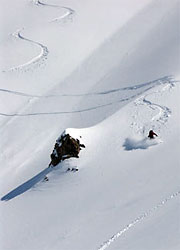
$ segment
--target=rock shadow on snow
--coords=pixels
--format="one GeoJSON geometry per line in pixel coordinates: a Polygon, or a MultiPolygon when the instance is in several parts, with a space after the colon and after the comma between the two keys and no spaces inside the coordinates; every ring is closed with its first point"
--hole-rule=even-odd
{"type": "Polygon", "coordinates": [[[126,138],[124,143],[123,146],[126,151],[128,151],[140,149],[144,149],[144,150],[150,147],[158,144],[159,143],[157,139],[141,138],[126,138]]]}
{"type": "MultiPolygon", "coordinates": [[[[69,134],[64,131],[61,135],[56,141],[53,152],[52,151],[51,157],[51,161],[49,164],[49,166],[39,173],[27,181],[17,187],[8,193],[0,199],[2,201],[8,201],[24,193],[29,190],[33,187],[38,183],[43,180],[47,181],[49,180],[47,176],[53,169],[55,167],[63,161],[72,157],[80,158],[79,157],[80,149],[85,148],[85,145],[80,143],[80,139],[75,139],[69,134]]],[[[68,172],[70,170],[74,172],[78,171],[78,169],[73,167],[72,169],[68,168],[68,172]]]]}
{"type": "Polygon", "coordinates": [[[52,168],[46,168],[35,176],[30,179],[17,187],[1,198],[1,201],[8,201],[24,193],[36,185],[39,181],[43,180],[43,179],[46,175],[52,171],[52,168]]]}

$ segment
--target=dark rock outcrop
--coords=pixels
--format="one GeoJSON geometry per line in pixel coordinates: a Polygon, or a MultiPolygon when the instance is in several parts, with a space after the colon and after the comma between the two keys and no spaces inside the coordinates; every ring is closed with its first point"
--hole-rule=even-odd
{"type": "Polygon", "coordinates": [[[75,139],[68,134],[62,134],[60,138],[59,137],[55,144],[54,149],[51,155],[51,161],[49,165],[54,166],[55,166],[61,162],[62,161],[69,158],[74,157],[79,158],[79,153],[81,149],[81,148],[85,148],[85,146],[84,144],[80,144],[80,141],[77,139],[75,139]]]}

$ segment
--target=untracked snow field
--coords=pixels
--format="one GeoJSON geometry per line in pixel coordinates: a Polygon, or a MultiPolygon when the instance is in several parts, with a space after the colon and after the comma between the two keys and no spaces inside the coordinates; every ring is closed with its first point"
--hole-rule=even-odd
{"type": "Polygon", "coordinates": [[[0,160],[0,250],[175,250],[180,249],[180,69],[180,0],[26,0],[0,0],[0,160]],[[64,130],[85,145],[79,157],[65,160],[53,168],[48,168],[51,153],[56,140],[64,130]],[[147,137],[151,128],[159,135],[152,140],[147,137]],[[78,172],[66,171],[70,166],[78,168],[78,172]],[[42,181],[47,175],[50,181],[42,181]]]}

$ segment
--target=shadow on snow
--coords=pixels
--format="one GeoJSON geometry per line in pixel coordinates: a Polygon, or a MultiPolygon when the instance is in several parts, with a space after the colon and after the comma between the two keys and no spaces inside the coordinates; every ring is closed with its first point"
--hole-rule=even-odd
{"type": "Polygon", "coordinates": [[[43,180],[46,175],[52,171],[52,168],[49,167],[45,169],[35,176],[19,186],[1,198],[1,201],[7,201],[12,199],[22,194],[33,187],[36,184],[42,180],[43,180]]]}

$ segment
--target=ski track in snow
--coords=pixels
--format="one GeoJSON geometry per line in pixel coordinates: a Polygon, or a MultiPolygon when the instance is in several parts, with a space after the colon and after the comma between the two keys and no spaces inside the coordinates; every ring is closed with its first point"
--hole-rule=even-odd
{"type": "Polygon", "coordinates": [[[4,72],[24,71],[28,71],[29,69],[33,67],[37,67],[37,65],[41,66],[40,65],[44,64],[44,63],[47,58],[49,52],[47,47],[44,45],[40,43],[29,39],[24,37],[20,32],[22,32],[19,30],[12,34],[14,37],[24,41],[28,42],[37,46],[40,48],[40,53],[29,61],[25,63],[11,68],[3,71],[4,72]]]}
{"type": "MultiPolygon", "coordinates": [[[[28,42],[37,46],[40,48],[40,53],[29,61],[23,64],[6,69],[2,71],[3,73],[12,72],[26,72],[32,69],[37,67],[37,65],[39,66],[43,65],[49,53],[48,48],[44,45],[38,42],[24,37],[20,32],[20,30],[19,30],[12,34],[14,37],[24,41],[28,42]]],[[[52,7],[66,10],[66,13],[50,21],[52,22],[64,20],[64,21],[70,19],[75,13],[76,12],[72,9],[68,7],[55,5],[52,5],[44,3],[41,1],[37,0],[33,0],[33,2],[35,5],[42,6],[52,7]]]]}
{"type": "Polygon", "coordinates": [[[149,100],[150,96],[153,95],[158,94],[162,95],[163,93],[164,92],[170,89],[175,86],[173,81],[167,81],[163,87],[159,90],[153,92],[146,95],[144,95],[134,101],[135,106],[140,106],[138,105],[146,106],[154,111],[158,110],[157,114],[153,115],[147,122],[144,122],[140,124],[139,121],[141,121],[143,120],[139,118],[138,115],[133,117],[138,121],[138,122],[132,123],[133,127],[137,126],[137,132],[141,134],[144,134],[146,130],[150,123],[151,127],[152,128],[157,130],[161,127],[160,126],[166,123],[172,112],[171,111],[168,107],[155,103],[149,100]]]}
{"type": "MultiPolygon", "coordinates": [[[[9,114],[1,112],[0,113],[1,116],[12,117],[19,116],[23,117],[27,116],[48,115],[54,115],[69,114],[85,112],[102,108],[116,104],[123,102],[126,102],[134,99],[145,92],[155,87],[155,86],[169,84],[173,86],[174,82],[175,82],[172,77],[164,77],[153,81],[129,87],[122,88],[109,90],[107,91],[86,94],[74,95],[66,95],[68,94],[58,95],[41,96],[35,95],[29,95],[25,93],[12,91],[3,89],[0,89],[1,92],[6,92],[10,94],[13,94],[23,96],[32,97],[31,101],[34,98],[44,98],[61,96],[65,96],[69,97],[76,96],[76,97],[90,95],[107,95],[115,92],[124,91],[131,91],[147,87],[145,90],[138,92],[140,93],[130,95],[129,97],[123,98],[116,101],[104,104],[83,109],[77,110],[67,111],[47,112],[28,113],[24,114],[19,113],[9,114]]],[[[144,99],[144,104],[145,102],[147,106],[148,101],[144,99]]],[[[159,105],[159,110],[160,108],[162,109],[166,107],[164,107],[163,107],[159,105]]],[[[152,105],[156,105],[149,102],[149,106],[152,105]]],[[[141,97],[138,101],[142,98],[143,97],[141,97]]]]}
{"type": "Polygon", "coordinates": [[[18,114],[10,114],[0,113],[1,116],[13,117],[16,116],[22,117],[29,116],[33,116],[48,115],[53,115],[68,114],[78,113],[85,112],[98,109],[104,107],[112,105],[114,103],[108,103],[108,104],[97,106],[92,107],[84,109],[71,111],[65,111],[49,112],[42,112],[34,113],[20,114],[16,113],[18,114]]]}
{"type": "Polygon", "coordinates": [[[48,4],[45,3],[39,0],[33,0],[33,3],[38,6],[52,7],[66,10],[66,13],[60,16],[55,18],[52,20],[50,21],[52,22],[56,22],[58,21],[70,19],[75,13],[75,10],[72,9],[68,7],[58,5],[48,4]]]}
{"type": "MultiPolygon", "coordinates": [[[[159,110],[157,114],[151,117],[151,122],[156,124],[161,123],[159,124],[164,125],[167,121],[170,115],[171,115],[171,111],[168,107],[152,102],[148,99],[152,95],[157,94],[161,94],[165,91],[170,89],[170,88],[174,87],[174,82],[171,80],[166,82],[164,86],[160,89],[146,95],[144,95],[137,99],[134,103],[137,106],[142,105],[146,106],[151,109],[155,110],[159,110]]],[[[157,210],[161,208],[168,202],[180,195],[180,191],[177,191],[169,196],[165,199],[163,200],[155,206],[150,209],[146,212],[141,215],[128,224],[118,232],[105,242],[97,249],[100,250],[104,250],[109,247],[112,243],[124,234],[138,223],[142,222],[143,220],[151,215],[157,210]]],[[[143,130],[144,133],[144,131],[146,126],[144,123],[144,126],[137,126],[141,129],[138,130],[143,130]]],[[[136,120],[142,120],[137,117],[136,120]]]]}
{"type": "Polygon", "coordinates": [[[99,250],[104,250],[109,247],[112,243],[124,234],[133,227],[135,227],[137,223],[139,223],[143,221],[145,219],[151,215],[159,209],[163,207],[164,205],[180,195],[180,191],[177,191],[166,198],[159,203],[157,205],[150,209],[146,212],[141,215],[128,224],[118,232],[115,234],[108,240],[101,245],[98,249],[99,250]]]}
{"type": "Polygon", "coordinates": [[[10,90],[6,89],[0,89],[0,92],[5,92],[9,94],[11,94],[28,97],[45,98],[64,97],[78,97],[89,96],[102,95],[106,95],[110,94],[127,90],[127,91],[131,91],[143,88],[144,87],[148,87],[146,90],[146,91],[154,87],[155,86],[153,84],[158,85],[164,84],[168,82],[171,83],[175,83],[176,81],[171,77],[173,76],[167,76],[148,82],[141,84],[136,85],[128,87],[125,87],[113,89],[96,92],[89,93],[75,94],[71,94],[63,93],[65,94],[47,95],[41,95],[31,94],[15,91],[10,90]],[[152,85],[153,85],[153,86],[149,86],[152,85]]]}

